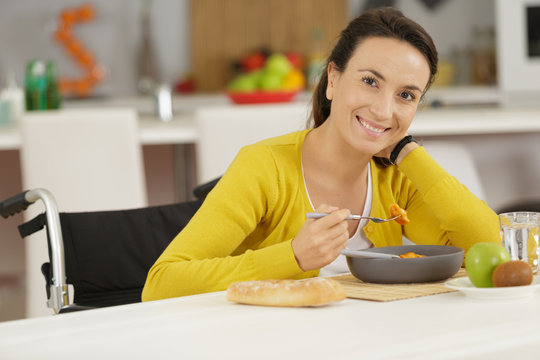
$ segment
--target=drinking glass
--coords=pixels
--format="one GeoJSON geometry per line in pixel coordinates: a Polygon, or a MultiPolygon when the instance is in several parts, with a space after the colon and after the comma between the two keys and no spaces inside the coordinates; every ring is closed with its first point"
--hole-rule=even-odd
{"type": "Polygon", "coordinates": [[[502,243],[510,254],[512,260],[519,260],[527,262],[531,266],[533,273],[537,274],[538,266],[539,245],[540,223],[540,213],[536,212],[511,212],[499,214],[502,243]]]}

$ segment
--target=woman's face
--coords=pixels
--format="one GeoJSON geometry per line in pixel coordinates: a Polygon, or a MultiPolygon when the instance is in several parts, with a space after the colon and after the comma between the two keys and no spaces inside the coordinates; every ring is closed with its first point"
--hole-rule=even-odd
{"type": "Polygon", "coordinates": [[[328,68],[328,83],[326,95],[332,101],[330,115],[325,124],[335,128],[346,142],[355,149],[373,155],[399,141],[406,133],[414,117],[420,99],[430,77],[429,65],[422,53],[406,42],[384,37],[371,37],[366,39],[357,46],[345,69],[341,72],[331,63],[328,68]]]}

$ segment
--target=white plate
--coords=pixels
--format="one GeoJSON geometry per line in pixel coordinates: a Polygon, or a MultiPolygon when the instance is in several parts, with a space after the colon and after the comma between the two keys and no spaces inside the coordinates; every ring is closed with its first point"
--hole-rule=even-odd
{"type": "Polygon", "coordinates": [[[532,285],[522,286],[491,288],[477,288],[471,283],[468,277],[463,277],[450,280],[445,283],[445,286],[452,289],[460,291],[470,297],[480,299],[507,299],[524,297],[532,295],[537,290],[540,288],[540,276],[534,276],[532,285]]]}

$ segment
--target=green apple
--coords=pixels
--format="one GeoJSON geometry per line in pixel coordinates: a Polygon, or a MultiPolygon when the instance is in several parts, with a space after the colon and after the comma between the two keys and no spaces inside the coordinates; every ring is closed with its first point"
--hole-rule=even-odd
{"type": "Polygon", "coordinates": [[[277,91],[281,90],[281,87],[283,76],[279,74],[273,72],[269,73],[266,72],[260,77],[259,82],[259,87],[261,90],[268,91],[277,91]]]}
{"type": "Polygon", "coordinates": [[[493,287],[492,274],[495,268],[500,264],[511,260],[510,253],[501,245],[496,243],[480,242],[473,245],[467,252],[465,260],[465,265],[467,274],[472,284],[477,287],[493,287]]]}
{"type": "Polygon", "coordinates": [[[293,67],[293,66],[286,56],[284,54],[277,53],[270,55],[267,59],[265,63],[264,69],[265,73],[269,73],[278,74],[283,76],[289,72],[293,67]]]}
{"type": "Polygon", "coordinates": [[[239,75],[231,81],[227,87],[229,91],[238,92],[252,92],[257,89],[258,77],[253,74],[248,73],[239,75]]]}

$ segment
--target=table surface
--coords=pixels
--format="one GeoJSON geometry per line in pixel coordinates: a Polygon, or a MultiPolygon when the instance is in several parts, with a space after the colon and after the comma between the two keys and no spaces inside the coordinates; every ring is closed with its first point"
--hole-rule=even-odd
{"type": "Polygon", "coordinates": [[[241,305],[228,302],[221,292],[58,315],[0,323],[0,359],[69,359],[124,358],[155,359],[169,357],[187,359],[437,359],[478,359],[537,358],[540,345],[540,308],[540,291],[530,296],[516,299],[474,299],[457,292],[390,302],[377,302],[349,299],[323,307],[307,308],[278,308],[241,305]]]}

